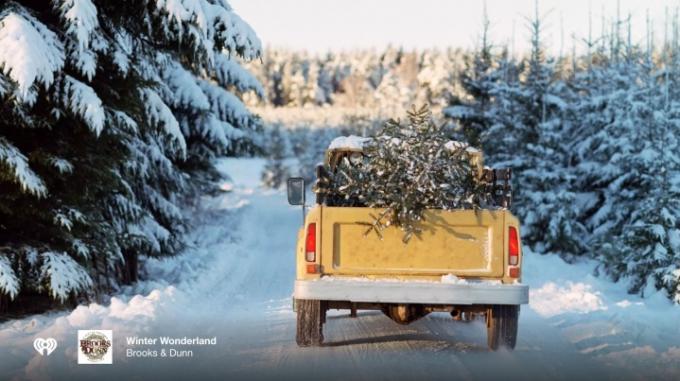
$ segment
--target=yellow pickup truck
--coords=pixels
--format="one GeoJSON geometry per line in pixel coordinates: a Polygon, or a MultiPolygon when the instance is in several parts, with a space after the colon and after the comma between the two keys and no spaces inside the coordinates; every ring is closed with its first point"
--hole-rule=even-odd
{"type": "MultiPolygon", "coordinates": [[[[366,234],[366,223],[381,212],[370,208],[328,206],[319,201],[305,216],[305,184],[302,178],[291,178],[288,182],[288,201],[293,205],[303,205],[304,226],[299,230],[296,257],[297,266],[293,300],[297,316],[296,342],[300,346],[320,346],[323,341],[323,327],[328,309],[347,309],[356,318],[356,310],[379,310],[399,324],[407,324],[433,312],[447,312],[458,321],[481,315],[485,316],[489,349],[495,350],[502,346],[513,350],[516,343],[520,305],[528,303],[528,286],[521,284],[522,259],[519,222],[506,208],[475,210],[427,210],[421,234],[407,243],[402,242],[402,231],[394,227],[386,228],[381,237],[376,234],[366,234]]],[[[360,150],[330,150],[326,155],[327,164],[337,162],[338,157],[358,154],[360,150]]],[[[494,177],[493,170],[483,170],[480,152],[472,158],[479,167],[479,176],[494,177]]]]}

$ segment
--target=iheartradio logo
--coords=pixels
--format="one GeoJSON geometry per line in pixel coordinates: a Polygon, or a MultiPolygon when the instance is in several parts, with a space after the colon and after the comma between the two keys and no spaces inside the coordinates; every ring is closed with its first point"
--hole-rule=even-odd
{"type": "Polygon", "coordinates": [[[45,355],[49,356],[57,347],[57,341],[53,338],[49,338],[45,339],[41,338],[36,338],[33,343],[34,348],[40,355],[45,356],[45,355]]]}

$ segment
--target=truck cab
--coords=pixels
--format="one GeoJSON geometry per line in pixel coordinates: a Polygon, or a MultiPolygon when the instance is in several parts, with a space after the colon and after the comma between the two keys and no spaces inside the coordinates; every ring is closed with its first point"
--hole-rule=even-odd
{"type": "MultiPolygon", "coordinates": [[[[488,346],[492,351],[502,347],[513,349],[516,343],[520,305],[528,303],[528,286],[521,284],[522,259],[519,220],[505,207],[476,210],[426,210],[421,234],[404,244],[401,230],[395,227],[386,228],[380,236],[367,232],[366,225],[380,210],[364,207],[334,206],[318,194],[316,202],[305,216],[303,225],[299,231],[296,252],[296,278],[294,288],[294,304],[297,314],[296,343],[301,346],[317,346],[322,344],[326,312],[331,309],[347,309],[354,318],[358,310],[380,310],[398,324],[408,324],[433,312],[447,312],[456,320],[464,320],[483,315],[487,326],[488,346]]],[[[479,181],[488,181],[495,194],[501,194],[499,203],[510,204],[502,193],[509,189],[509,172],[484,168],[481,152],[470,149],[470,159],[479,181]]],[[[358,162],[362,160],[360,147],[329,148],[324,167],[332,171],[339,161],[345,158],[358,162]]],[[[304,204],[304,180],[288,179],[289,203],[297,205],[304,204]]],[[[322,169],[316,175],[323,177],[322,169]]]]}

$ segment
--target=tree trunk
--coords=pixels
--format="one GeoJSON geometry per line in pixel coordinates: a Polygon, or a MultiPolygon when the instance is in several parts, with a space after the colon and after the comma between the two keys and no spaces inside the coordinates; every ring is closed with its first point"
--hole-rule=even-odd
{"type": "Polygon", "coordinates": [[[2,315],[7,312],[8,308],[7,298],[4,294],[0,294],[0,315],[2,315]]]}
{"type": "Polygon", "coordinates": [[[132,284],[138,280],[138,255],[136,252],[132,252],[126,251],[123,255],[125,262],[122,268],[122,277],[123,275],[122,283],[127,284],[132,284]]]}

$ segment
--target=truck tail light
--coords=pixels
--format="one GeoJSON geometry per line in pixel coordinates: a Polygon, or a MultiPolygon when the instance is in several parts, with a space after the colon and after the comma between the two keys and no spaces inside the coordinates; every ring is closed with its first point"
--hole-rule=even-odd
{"type": "Polygon", "coordinates": [[[519,267],[517,267],[519,264],[519,258],[520,250],[518,233],[516,228],[511,226],[508,231],[508,258],[509,272],[509,276],[513,278],[519,278],[520,274],[519,267]]]}
{"type": "Polygon", "coordinates": [[[508,247],[509,257],[509,265],[517,266],[519,262],[519,242],[517,230],[515,227],[509,227],[508,237],[509,237],[508,247]]]}
{"type": "Polygon", "coordinates": [[[308,226],[307,231],[305,249],[305,258],[307,262],[316,262],[316,224],[311,222],[308,226]]]}

